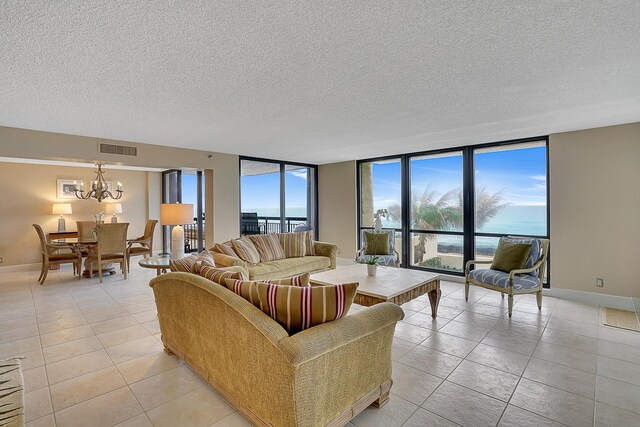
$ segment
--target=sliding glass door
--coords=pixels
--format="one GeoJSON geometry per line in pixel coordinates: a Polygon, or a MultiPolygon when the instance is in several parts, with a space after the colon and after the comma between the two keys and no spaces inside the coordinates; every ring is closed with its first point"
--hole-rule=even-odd
{"type": "Polygon", "coordinates": [[[317,166],[288,163],[268,160],[245,158],[240,158],[241,210],[241,235],[260,234],[306,230],[315,230],[317,226],[316,196],[317,192],[316,176],[317,166]]]}

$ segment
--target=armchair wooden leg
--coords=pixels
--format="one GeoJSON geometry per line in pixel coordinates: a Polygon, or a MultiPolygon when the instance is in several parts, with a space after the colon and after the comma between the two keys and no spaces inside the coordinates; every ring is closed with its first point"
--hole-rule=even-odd
{"type": "Polygon", "coordinates": [[[130,267],[129,269],[130,263],[130,256],[131,255],[127,254],[127,264],[126,262],[127,268],[127,272],[130,272],[130,267]]]}
{"type": "Polygon", "coordinates": [[[98,266],[99,280],[102,285],[103,282],[102,265],[102,263],[100,262],[98,262],[98,266]]]}
{"type": "Polygon", "coordinates": [[[468,281],[466,279],[465,281],[465,301],[468,301],[469,293],[469,288],[470,286],[468,281]]]}
{"type": "Polygon", "coordinates": [[[513,295],[509,295],[508,298],[508,315],[510,319],[512,317],[513,301],[513,295]]]}
{"type": "Polygon", "coordinates": [[[49,266],[48,262],[47,264],[43,264],[43,269],[42,276],[40,280],[40,284],[43,285],[45,281],[48,274],[49,266]]]}
{"type": "Polygon", "coordinates": [[[537,304],[540,311],[542,307],[542,292],[540,289],[536,294],[537,304]]]}

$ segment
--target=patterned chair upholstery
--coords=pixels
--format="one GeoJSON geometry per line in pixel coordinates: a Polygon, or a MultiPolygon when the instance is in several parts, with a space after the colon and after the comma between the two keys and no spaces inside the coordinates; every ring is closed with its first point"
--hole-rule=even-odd
{"type": "Polygon", "coordinates": [[[477,269],[471,270],[471,266],[475,264],[490,264],[492,261],[472,260],[467,262],[465,270],[465,300],[468,300],[469,288],[470,284],[497,291],[508,295],[508,315],[512,317],[513,295],[528,293],[536,293],[538,308],[542,308],[542,290],[546,266],[547,257],[550,243],[548,239],[540,239],[527,237],[507,236],[510,242],[531,244],[531,251],[523,269],[512,271],[508,273],[501,271],[489,269],[477,269]]]}
{"type": "MultiPolygon", "coordinates": [[[[378,264],[381,265],[398,267],[400,260],[399,253],[395,250],[395,230],[389,229],[384,229],[380,232],[390,232],[389,237],[389,254],[383,255],[374,255],[378,257],[378,264]]],[[[361,230],[360,235],[360,240],[362,243],[362,248],[357,253],[356,258],[356,262],[361,263],[367,262],[373,255],[366,255],[366,241],[364,233],[367,232],[374,233],[374,230],[361,230]]]]}

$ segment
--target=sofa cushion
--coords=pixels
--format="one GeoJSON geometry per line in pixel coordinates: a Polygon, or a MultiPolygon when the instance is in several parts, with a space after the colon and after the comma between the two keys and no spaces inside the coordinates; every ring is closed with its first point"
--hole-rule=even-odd
{"type": "Polygon", "coordinates": [[[171,272],[188,272],[190,273],[195,272],[195,267],[198,256],[194,254],[175,260],[170,260],[169,265],[171,272]]]}
{"type": "Polygon", "coordinates": [[[262,263],[248,267],[249,277],[252,280],[275,279],[293,276],[304,273],[322,270],[330,268],[331,260],[325,256],[306,256],[297,258],[288,258],[262,263]]]}
{"type": "Polygon", "coordinates": [[[233,250],[238,254],[239,258],[245,261],[249,264],[256,264],[260,262],[260,255],[258,251],[255,246],[249,238],[243,237],[243,238],[232,240],[233,250]]]}
{"type": "Polygon", "coordinates": [[[233,267],[219,268],[207,266],[200,266],[197,272],[197,274],[203,277],[223,286],[226,286],[226,282],[225,279],[231,279],[240,280],[245,279],[243,272],[241,271],[241,267],[233,267]]]}
{"type": "Polygon", "coordinates": [[[235,258],[239,258],[238,254],[234,251],[231,241],[226,241],[228,242],[221,243],[217,243],[213,246],[214,251],[230,256],[235,258]]]}
{"type": "Polygon", "coordinates": [[[306,250],[306,232],[298,232],[296,233],[282,233],[278,234],[281,244],[284,249],[287,258],[294,258],[301,257],[305,256],[306,250]]]}
{"type": "Polygon", "coordinates": [[[313,256],[317,254],[315,254],[314,239],[314,234],[313,230],[309,230],[304,233],[306,233],[305,238],[305,255],[308,256],[313,256]]]}
{"type": "MultiPolygon", "coordinates": [[[[469,274],[469,278],[479,282],[507,289],[508,281],[509,274],[501,271],[489,269],[477,269],[471,271],[469,274]]],[[[513,276],[513,289],[516,290],[532,289],[540,286],[540,279],[527,274],[522,274],[513,276]]]]}
{"type": "Polygon", "coordinates": [[[206,249],[198,255],[196,261],[196,268],[198,268],[203,265],[214,267],[216,266],[214,258],[214,256],[206,249]]]}
{"type": "Polygon", "coordinates": [[[531,248],[531,244],[513,242],[500,238],[490,269],[497,270],[509,273],[513,270],[523,269],[528,259],[531,248]]]}
{"type": "Polygon", "coordinates": [[[276,232],[272,234],[260,235],[255,235],[249,236],[252,242],[256,248],[260,256],[260,262],[266,262],[281,259],[287,257],[276,232]]]}
{"type": "Polygon", "coordinates": [[[225,282],[228,289],[241,296],[255,306],[261,309],[260,301],[258,296],[257,283],[267,283],[303,287],[309,287],[310,275],[307,273],[301,275],[283,279],[257,281],[226,279],[225,282]]]}
{"type": "Polygon", "coordinates": [[[258,282],[257,287],[262,311],[278,322],[288,331],[290,335],[320,324],[337,319],[346,315],[352,303],[359,283],[353,283],[308,287],[301,287],[280,285],[258,282]]]}

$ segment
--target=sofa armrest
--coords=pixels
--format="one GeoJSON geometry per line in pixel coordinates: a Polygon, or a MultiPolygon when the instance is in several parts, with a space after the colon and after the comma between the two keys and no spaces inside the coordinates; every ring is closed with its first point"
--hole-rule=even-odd
{"type": "Polygon", "coordinates": [[[280,340],[278,344],[288,363],[294,366],[298,366],[339,348],[347,346],[384,328],[395,324],[404,318],[404,312],[398,305],[391,303],[380,303],[333,321],[319,325],[280,340]]]}
{"type": "Polygon", "coordinates": [[[321,256],[327,256],[330,260],[330,268],[335,270],[336,266],[336,259],[338,251],[337,245],[330,243],[314,241],[314,250],[316,255],[321,256]]]}

